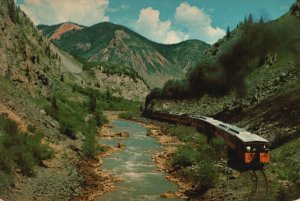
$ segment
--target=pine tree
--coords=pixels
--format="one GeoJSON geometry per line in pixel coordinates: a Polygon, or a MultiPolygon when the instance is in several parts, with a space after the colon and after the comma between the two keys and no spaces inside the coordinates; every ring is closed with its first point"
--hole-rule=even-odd
{"type": "Polygon", "coordinates": [[[17,14],[16,7],[14,1],[15,0],[8,0],[8,8],[9,16],[12,22],[15,23],[17,22],[17,14]]]}
{"type": "Polygon", "coordinates": [[[97,99],[95,93],[92,93],[91,91],[90,96],[90,112],[94,114],[96,113],[97,109],[97,99]]]}
{"type": "Polygon", "coordinates": [[[246,15],[244,19],[244,23],[245,25],[248,21],[246,15]]]}
{"type": "Polygon", "coordinates": [[[57,103],[57,102],[55,94],[52,98],[51,102],[52,110],[56,112],[59,110],[57,103]]]}
{"type": "Polygon", "coordinates": [[[38,53],[37,58],[37,63],[40,64],[40,57],[38,53]]]}
{"type": "Polygon", "coordinates": [[[28,79],[29,83],[31,81],[30,72],[29,66],[27,65],[25,73],[25,75],[28,79]]]}
{"type": "Polygon", "coordinates": [[[64,82],[65,78],[64,80],[64,76],[65,75],[61,74],[60,81],[63,82],[64,82]]]}
{"type": "Polygon", "coordinates": [[[249,14],[248,20],[248,24],[249,22],[250,24],[253,23],[253,19],[252,14],[249,14]]]}
{"type": "Polygon", "coordinates": [[[259,23],[262,24],[264,23],[263,17],[261,16],[259,23]]]}
{"type": "Polygon", "coordinates": [[[230,29],[228,25],[226,33],[226,38],[228,39],[230,36],[230,29]]]}
{"type": "Polygon", "coordinates": [[[111,99],[111,95],[112,96],[109,88],[107,88],[106,93],[106,99],[109,100],[111,99]]]}

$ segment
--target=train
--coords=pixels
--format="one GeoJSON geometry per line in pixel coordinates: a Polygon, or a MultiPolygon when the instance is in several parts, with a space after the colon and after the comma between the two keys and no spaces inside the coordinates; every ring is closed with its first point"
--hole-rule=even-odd
{"type": "Polygon", "coordinates": [[[197,131],[201,131],[210,138],[219,136],[223,138],[225,142],[228,146],[228,156],[232,157],[237,155],[240,160],[245,164],[255,164],[264,165],[270,162],[270,142],[262,137],[252,133],[242,128],[217,120],[213,118],[200,115],[190,115],[185,113],[167,112],[162,111],[155,109],[143,109],[143,116],[154,119],[171,123],[182,124],[187,126],[191,126],[196,127],[197,131]]]}

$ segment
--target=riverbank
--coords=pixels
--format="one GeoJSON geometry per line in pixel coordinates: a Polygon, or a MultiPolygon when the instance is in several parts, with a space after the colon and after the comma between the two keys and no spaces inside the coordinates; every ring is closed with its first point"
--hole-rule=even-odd
{"type": "MultiPolygon", "coordinates": [[[[76,197],[75,201],[91,201],[102,195],[107,192],[115,190],[115,183],[123,181],[123,178],[117,176],[107,171],[103,171],[101,168],[102,162],[102,158],[106,157],[110,155],[115,152],[119,151],[124,147],[120,145],[116,147],[106,146],[105,151],[98,154],[92,158],[87,158],[81,162],[79,166],[80,174],[83,175],[83,181],[82,190],[80,196],[76,197]]],[[[108,121],[109,122],[100,127],[100,131],[97,135],[97,140],[99,141],[101,136],[108,136],[112,137],[116,134],[110,131],[112,121],[118,118],[118,115],[123,112],[113,112],[107,111],[103,113],[108,121]]]]}
{"type": "MultiPolygon", "coordinates": [[[[162,198],[178,198],[185,199],[189,198],[183,193],[193,188],[192,184],[188,183],[179,173],[173,172],[173,169],[171,165],[171,160],[172,156],[176,151],[178,146],[184,144],[175,137],[171,136],[164,132],[161,126],[152,122],[142,121],[135,119],[133,121],[148,129],[147,136],[156,138],[159,144],[162,146],[160,150],[155,152],[152,156],[152,160],[156,165],[158,167],[159,171],[167,173],[165,178],[178,186],[177,192],[166,192],[159,195],[162,198]]],[[[82,191],[79,197],[76,198],[77,201],[81,200],[88,201],[94,200],[98,197],[100,198],[104,194],[115,190],[116,186],[115,187],[116,182],[120,182],[124,181],[124,178],[115,176],[115,174],[102,170],[102,159],[112,154],[121,150],[126,147],[121,143],[120,143],[115,147],[111,146],[107,146],[107,149],[103,152],[92,158],[84,160],[80,165],[80,172],[83,176],[84,180],[82,191]]],[[[112,112],[108,111],[104,113],[108,121],[108,123],[102,126],[97,137],[103,139],[123,139],[129,137],[128,132],[115,132],[111,131],[113,127],[111,122],[118,119],[118,115],[122,112],[112,112]]]]}
{"type": "Polygon", "coordinates": [[[162,126],[152,121],[141,119],[134,119],[132,120],[140,124],[149,129],[147,134],[148,136],[156,138],[162,147],[161,149],[152,156],[152,160],[156,163],[160,170],[167,173],[166,179],[177,184],[178,188],[177,192],[172,193],[168,193],[161,195],[161,197],[168,198],[177,197],[182,199],[186,199],[190,198],[185,195],[186,190],[187,191],[191,190],[195,187],[189,182],[179,173],[174,170],[171,164],[172,157],[177,150],[177,147],[184,144],[184,143],[180,141],[177,137],[169,135],[163,131],[162,126]]]}

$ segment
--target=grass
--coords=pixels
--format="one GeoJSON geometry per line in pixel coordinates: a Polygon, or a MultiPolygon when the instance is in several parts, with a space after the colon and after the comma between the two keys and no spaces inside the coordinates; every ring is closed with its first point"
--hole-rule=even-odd
{"type": "Polygon", "coordinates": [[[193,142],[199,140],[199,139],[202,140],[204,139],[203,136],[198,133],[195,128],[191,127],[184,126],[180,125],[170,125],[166,128],[165,132],[177,137],[180,141],[187,142],[193,142]]]}
{"type": "Polygon", "coordinates": [[[21,170],[21,173],[27,176],[31,176],[34,175],[33,167],[36,165],[41,164],[42,160],[48,159],[53,156],[53,151],[49,149],[47,145],[41,144],[41,140],[43,137],[43,135],[38,133],[39,134],[30,135],[27,133],[20,133],[16,123],[0,115],[0,189],[2,189],[13,183],[14,177],[14,170],[17,168],[21,170]]]}

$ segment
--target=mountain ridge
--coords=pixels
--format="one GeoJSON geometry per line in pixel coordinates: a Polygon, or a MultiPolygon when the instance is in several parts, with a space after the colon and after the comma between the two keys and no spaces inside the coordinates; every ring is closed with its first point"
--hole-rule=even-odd
{"type": "MultiPolygon", "coordinates": [[[[101,22],[90,27],[86,27],[80,30],[77,30],[64,33],[59,39],[51,40],[58,47],[81,60],[92,62],[106,62],[131,68],[144,78],[151,87],[156,87],[161,86],[169,79],[180,78],[189,69],[194,67],[201,59],[204,52],[210,45],[198,40],[190,40],[181,42],[177,44],[160,44],[152,41],[126,27],[108,22],[101,22]]],[[[42,31],[48,29],[52,29],[57,30],[60,25],[55,25],[46,27],[37,26],[42,31]]]]}

